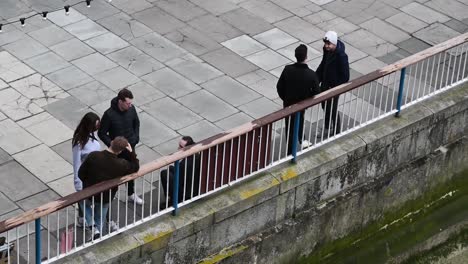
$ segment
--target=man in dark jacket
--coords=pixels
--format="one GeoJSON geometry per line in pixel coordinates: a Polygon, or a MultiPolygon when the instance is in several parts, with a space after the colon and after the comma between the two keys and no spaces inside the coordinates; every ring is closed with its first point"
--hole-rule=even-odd
{"type": "MultiPolygon", "coordinates": [[[[111,141],[110,146],[107,150],[91,152],[86,159],[81,165],[78,172],[79,177],[83,183],[83,189],[104,181],[124,176],[138,171],[139,167],[139,162],[134,151],[129,143],[124,137],[118,136],[111,141]],[[129,160],[117,157],[125,149],[128,153],[129,160]]],[[[105,228],[103,228],[102,220],[106,218],[109,205],[118,190],[118,187],[111,189],[111,192],[105,190],[102,194],[98,194],[86,201],[86,223],[93,223],[92,218],[93,214],[95,227],[93,236],[100,235],[105,228]]]]}
{"type": "MultiPolygon", "coordinates": [[[[316,73],[308,67],[306,62],[307,58],[307,48],[303,43],[295,49],[295,56],[298,62],[285,67],[277,83],[277,91],[279,96],[283,101],[283,106],[284,108],[297,103],[306,99],[312,97],[320,92],[318,80],[316,73]]],[[[286,131],[288,131],[288,155],[292,153],[293,131],[295,120],[294,115],[285,118],[286,127],[286,131]]],[[[304,111],[301,111],[301,117],[299,121],[299,142],[303,148],[311,144],[306,140],[302,141],[303,136],[304,116],[304,111]]]]}
{"type": "MultiPolygon", "coordinates": [[[[199,192],[200,166],[200,157],[199,153],[184,159],[179,162],[179,174],[178,201],[179,203],[190,199],[193,197],[198,196],[199,192]]],[[[161,170],[161,182],[164,192],[168,197],[168,204],[166,207],[166,200],[161,204],[161,208],[165,208],[172,205],[172,199],[174,196],[173,191],[175,170],[174,166],[170,166],[168,170],[161,170]],[[169,170],[169,181],[167,175],[169,170]]],[[[179,143],[179,150],[185,147],[190,146],[195,144],[194,140],[189,136],[183,136],[179,143]]]]}
{"type": "MultiPolygon", "coordinates": [[[[140,122],[135,108],[132,104],[133,98],[132,92],[124,88],[118,94],[118,96],[112,99],[110,108],[106,110],[102,118],[98,134],[99,138],[109,147],[111,140],[118,136],[123,136],[128,140],[133,150],[135,150],[135,146],[139,141],[139,134],[140,122]]],[[[134,185],[134,181],[130,181],[128,184],[128,191],[129,201],[134,202],[139,205],[143,203],[142,199],[135,194],[134,185]]],[[[120,157],[129,160],[131,158],[128,151],[124,150],[119,156],[120,157]]]]}
{"type": "MultiPolygon", "coordinates": [[[[348,57],[345,51],[345,47],[344,43],[338,40],[337,33],[333,31],[328,31],[323,39],[324,43],[322,60],[316,71],[320,82],[320,87],[322,92],[334,87],[340,85],[349,81],[349,68],[348,57]]],[[[338,109],[339,96],[336,96],[322,103],[322,110],[323,108],[325,113],[324,128],[324,135],[325,137],[334,135],[336,133],[340,133],[341,129],[341,125],[338,109]],[[333,124],[329,124],[331,120],[333,124]]]]}

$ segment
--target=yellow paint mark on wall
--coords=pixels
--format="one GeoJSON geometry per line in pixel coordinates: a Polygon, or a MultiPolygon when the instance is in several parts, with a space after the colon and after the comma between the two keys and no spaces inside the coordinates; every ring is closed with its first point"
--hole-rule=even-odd
{"type": "Polygon", "coordinates": [[[164,237],[169,234],[173,232],[171,231],[164,231],[159,233],[158,233],[154,235],[152,234],[148,234],[143,237],[143,240],[145,244],[153,241],[164,237]]]}
{"type": "Polygon", "coordinates": [[[282,175],[281,178],[283,181],[286,181],[293,178],[297,176],[297,173],[294,168],[288,168],[285,174],[282,175]]]}
{"type": "Polygon", "coordinates": [[[262,186],[259,188],[255,188],[253,189],[240,191],[240,195],[242,199],[246,199],[251,197],[257,194],[262,192],[267,189],[280,183],[277,179],[273,179],[270,184],[266,186],[262,186]]]}
{"type": "Polygon", "coordinates": [[[221,250],[221,252],[217,254],[204,259],[199,262],[199,264],[214,264],[219,262],[222,260],[232,256],[240,252],[244,251],[248,247],[244,245],[243,245],[236,248],[230,249],[225,249],[221,250]]]}

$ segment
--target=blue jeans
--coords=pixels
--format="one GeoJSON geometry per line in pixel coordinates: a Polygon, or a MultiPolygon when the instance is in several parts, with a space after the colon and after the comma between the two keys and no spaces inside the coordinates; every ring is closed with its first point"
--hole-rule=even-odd
{"type": "Polygon", "coordinates": [[[89,226],[92,223],[94,223],[96,229],[100,231],[102,233],[103,230],[105,230],[106,218],[109,206],[109,203],[102,203],[102,212],[101,209],[101,203],[100,201],[96,202],[95,200],[94,205],[94,207],[92,207],[92,201],[90,200],[86,200],[85,211],[85,216],[86,222],[89,226]],[[94,222],[92,221],[93,215],[93,211],[94,213],[94,222]]]}

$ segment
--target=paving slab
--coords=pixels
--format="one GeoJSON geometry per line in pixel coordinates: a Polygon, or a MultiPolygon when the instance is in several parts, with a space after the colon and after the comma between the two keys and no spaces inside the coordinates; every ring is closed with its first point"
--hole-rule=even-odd
{"type": "Polygon", "coordinates": [[[111,2],[113,6],[129,14],[130,14],[144,10],[152,7],[152,4],[144,0],[115,0],[111,2]]]}
{"type": "Polygon", "coordinates": [[[211,122],[215,122],[226,117],[238,112],[238,110],[217,97],[205,90],[200,90],[195,92],[179,98],[176,100],[183,105],[187,107],[199,115],[211,122]]]}
{"type": "Polygon", "coordinates": [[[3,46],[3,50],[4,49],[19,59],[22,60],[38,55],[44,53],[48,51],[48,49],[37,41],[30,37],[26,35],[16,41],[3,46]]]}
{"type": "Polygon", "coordinates": [[[12,160],[13,160],[12,156],[10,155],[5,151],[1,148],[0,149],[0,165],[12,160]]]}
{"type": "Polygon", "coordinates": [[[223,46],[238,54],[239,55],[244,57],[252,54],[267,48],[267,47],[257,41],[246,35],[243,35],[226,41],[221,43],[223,46]]]}
{"type": "Polygon", "coordinates": [[[129,90],[133,92],[134,98],[133,103],[136,105],[140,106],[149,103],[153,101],[164,97],[166,95],[160,91],[146,82],[145,81],[141,81],[139,82],[134,84],[128,87],[129,90]]]}
{"type": "Polygon", "coordinates": [[[137,76],[141,76],[147,74],[164,67],[164,65],[156,60],[133,46],[129,46],[129,47],[110,53],[107,57],[114,61],[124,68],[137,76]]]}
{"type": "MultiPolygon", "coordinates": [[[[291,61],[295,62],[297,60],[295,57],[295,50],[299,45],[304,43],[298,42],[277,50],[277,52],[287,58],[291,61]]],[[[322,55],[321,51],[319,51],[313,48],[308,45],[306,45],[307,49],[307,57],[306,61],[309,61],[318,57],[321,57],[322,55]]]]}
{"type": "Polygon", "coordinates": [[[61,28],[55,25],[51,25],[49,26],[29,33],[27,34],[42,44],[47,47],[57,44],[70,39],[74,37],[73,36],[61,28]]]}
{"type": "Polygon", "coordinates": [[[256,119],[257,119],[271,113],[281,109],[283,108],[279,105],[268,99],[266,98],[262,97],[258,99],[257,99],[239,107],[239,109],[243,111],[243,112],[256,119]]]}
{"type": "Polygon", "coordinates": [[[196,141],[200,141],[207,138],[215,135],[222,132],[222,130],[213,124],[205,120],[203,120],[194,124],[182,129],[178,131],[181,135],[189,135],[196,141]]]}
{"type": "Polygon", "coordinates": [[[150,147],[158,146],[157,145],[179,136],[176,132],[155,118],[144,112],[138,115],[141,123],[145,125],[140,127],[140,141],[150,147]]]}
{"type": "Polygon", "coordinates": [[[444,23],[444,25],[445,25],[460,33],[463,33],[468,32],[468,24],[461,22],[455,19],[452,19],[447,22],[444,23]]]}
{"type": "Polygon", "coordinates": [[[178,144],[181,138],[181,136],[185,136],[186,135],[181,135],[165,142],[154,147],[154,151],[163,156],[171,154],[177,151],[178,147],[178,144]]]}
{"type": "MultiPolygon", "coordinates": [[[[72,139],[65,141],[56,145],[51,147],[52,150],[54,151],[70,164],[73,164],[72,147],[72,139]]],[[[103,144],[100,146],[104,146],[103,144]]]]}
{"type": "Polygon", "coordinates": [[[274,24],[275,26],[284,31],[289,33],[289,34],[303,42],[308,43],[321,39],[322,39],[325,34],[323,30],[308,22],[296,16],[294,16],[289,18],[285,19],[274,24]]]}
{"type": "Polygon", "coordinates": [[[281,30],[277,28],[272,29],[254,36],[253,38],[267,46],[272,49],[276,50],[297,42],[298,42],[298,40],[290,35],[281,30]]]}
{"type": "Polygon", "coordinates": [[[71,65],[72,66],[62,69],[61,69],[47,75],[46,76],[49,80],[53,82],[62,89],[68,91],[78,86],[80,86],[95,80],[75,66],[71,65]]]}
{"type": "Polygon", "coordinates": [[[393,51],[397,49],[397,47],[376,36],[368,31],[364,29],[360,29],[344,36],[343,39],[344,40],[352,45],[358,49],[367,53],[372,56],[377,57],[382,56],[393,51]]]}
{"type": "Polygon", "coordinates": [[[387,65],[387,64],[371,56],[368,56],[364,58],[352,63],[349,67],[364,75],[381,68],[387,65]]]}
{"type": "Polygon", "coordinates": [[[215,125],[225,131],[229,130],[249,122],[253,120],[253,118],[246,114],[242,112],[239,112],[235,114],[221,120],[215,123],[215,125]]]}
{"type": "Polygon", "coordinates": [[[412,37],[414,38],[409,39],[397,44],[397,46],[408,52],[412,54],[419,52],[426,49],[430,47],[430,45],[425,42],[420,40],[421,39],[416,38],[412,37]]]}
{"type": "Polygon", "coordinates": [[[109,70],[99,73],[94,76],[96,80],[107,86],[109,88],[115,91],[118,91],[140,81],[140,79],[122,67],[118,66],[109,70]]]}
{"type": "Polygon", "coordinates": [[[106,17],[97,21],[101,25],[106,28],[113,33],[117,35],[121,38],[127,41],[143,36],[152,32],[152,29],[128,15],[128,14],[120,12],[111,16],[106,17]]]}
{"type": "Polygon", "coordinates": [[[321,29],[325,32],[331,30],[337,32],[338,36],[342,36],[343,35],[354,31],[360,28],[356,25],[340,17],[338,17],[331,20],[330,20],[317,24],[317,27],[321,29]]]}
{"type": "Polygon", "coordinates": [[[13,211],[19,207],[6,196],[1,192],[0,193],[0,211],[2,215],[9,212],[13,211]]]}
{"type": "Polygon", "coordinates": [[[459,35],[459,33],[448,27],[442,24],[436,23],[434,23],[434,24],[415,33],[414,32],[414,36],[420,39],[429,44],[434,45],[441,43],[447,40],[455,37],[459,35]]]}
{"type": "Polygon", "coordinates": [[[61,27],[63,27],[67,25],[75,23],[81,20],[85,20],[86,16],[82,15],[82,14],[72,7],[70,8],[70,12],[67,16],[63,10],[61,10],[49,13],[47,16],[48,19],[55,24],[61,27]]]}
{"type": "Polygon", "coordinates": [[[11,88],[8,88],[0,91],[0,110],[7,116],[11,119],[15,121],[25,118],[43,111],[41,107],[34,103],[30,99],[11,88]]]}
{"type": "Polygon", "coordinates": [[[17,123],[25,129],[35,137],[45,144],[50,147],[63,142],[72,138],[73,134],[73,131],[53,116],[46,112],[41,113],[33,116],[22,120],[17,123]]]}
{"type": "Polygon", "coordinates": [[[72,65],[59,56],[52,52],[47,52],[31,58],[25,60],[26,65],[27,64],[36,71],[43,75],[45,75],[64,68],[65,68],[72,65]]]}
{"type": "Polygon", "coordinates": [[[324,10],[320,10],[320,11],[310,15],[304,17],[305,20],[315,25],[330,21],[338,17],[333,13],[325,9],[324,10]]]}
{"type": "Polygon", "coordinates": [[[103,54],[107,54],[121,49],[127,47],[129,44],[125,41],[116,35],[112,33],[106,33],[92,38],[85,41],[85,43],[99,52],[103,54]]]}
{"type": "Polygon", "coordinates": [[[47,183],[73,173],[72,166],[56,153],[51,149],[43,144],[32,148],[31,148],[19,153],[12,155],[16,160],[27,169],[42,181],[47,183]],[[50,166],[50,164],[54,164],[54,166],[50,166]]]}
{"type": "Polygon", "coordinates": [[[6,51],[0,51],[0,79],[3,79],[5,82],[9,82],[20,79],[29,75],[30,75],[36,72],[28,66],[17,59],[8,52],[6,51]]]}
{"type": "Polygon", "coordinates": [[[182,57],[176,58],[165,63],[170,67],[170,68],[184,76],[190,80],[197,84],[203,83],[214,78],[225,74],[223,73],[209,64],[206,63],[199,59],[199,58],[192,55],[186,55],[182,57]]]}
{"type": "Polygon", "coordinates": [[[436,0],[432,0],[427,2],[426,1],[425,5],[446,15],[454,18],[458,20],[463,20],[468,18],[467,6],[462,3],[458,1],[452,1],[436,0]]]}
{"type": "Polygon", "coordinates": [[[94,50],[76,38],[74,38],[69,40],[50,47],[50,49],[63,58],[68,61],[71,61],[91,54],[95,52],[95,50],[94,50]]]}
{"type": "Polygon", "coordinates": [[[136,152],[138,156],[140,163],[141,164],[145,164],[150,162],[156,160],[161,157],[161,154],[160,154],[152,149],[145,145],[141,145],[136,147],[136,152]]]}
{"type": "MultiPolygon", "coordinates": [[[[75,175],[71,174],[69,175],[61,178],[54,181],[48,183],[47,186],[53,191],[57,194],[62,197],[69,195],[77,191],[75,190],[74,185],[74,176],[75,175]]],[[[53,199],[53,197],[49,197],[52,199],[48,201],[54,200],[53,199]]],[[[54,198],[57,199],[57,197],[54,198]]]]}
{"type": "Polygon", "coordinates": [[[259,67],[267,71],[271,70],[278,67],[292,62],[290,60],[276,52],[270,49],[266,49],[266,50],[261,51],[251,55],[250,55],[245,58],[259,67]]]}
{"type": "Polygon", "coordinates": [[[191,0],[193,3],[201,7],[206,10],[215,15],[219,15],[227,12],[237,8],[237,7],[232,1],[228,0],[191,0]]]}
{"type": "Polygon", "coordinates": [[[256,71],[248,73],[237,78],[236,80],[255,91],[260,94],[272,100],[278,98],[276,87],[277,82],[278,78],[269,73],[261,69],[256,71]]]}
{"type": "Polygon", "coordinates": [[[75,9],[79,11],[82,14],[90,19],[94,20],[98,20],[105,17],[115,14],[119,12],[119,9],[115,8],[109,1],[94,1],[92,4],[92,8],[88,8],[85,4],[75,6],[75,9]]]}
{"type": "Polygon", "coordinates": [[[378,57],[377,59],[387,64],[392,64],[398,61],[410,56],[411,55],[408,51],[401,49],[399,49],[395,51],[387,54],[381,57],[378,57]]]}
{"type": "Polygon", "coordinates": [[[87,73],[92,76],[113,68],[117,67],[118,65],[112,61],[101,54],[97,53],[93,53],[93,54],[88,55],[79,59],[72,61],[72,63],[83,71],[87,73]]]}
{"type": "Polygon", "coordinates": [[[29,76],[11,83],[10,82],[10,86],[30,100],[37,105],[41,107],[49,104],[61,99],[65,98],[69,96],[65,91],[44,77],[39,74],[36,74],[29,76]]]}
{"type": "Polygon", "coordinates": [[[93,37],[101,35],[107,32],[107,30],[98,24],[93,21],[89,19],[87,19],[65,26],[64,29],[68,31],[68,32],[76,37],[81,40],[84,40],[89,39],[93,37]]]}
{"type": "Polygon", "coordinates": [[[262,18],[257,17],[253,14],[246,10],[242,8],[236,9],[223,14],[219,17],[226,22],[250,36],[266,31],[274,27],[262,18]]]}
{"type": "Polygon", "coordinates": [[[232,105],[236,107],[242,105],[255,99],[260,97],[261,95],[257,93],[245,86],[231,78],[227,76],[221,76],[202,85],[202,86],[213,94],[232,105]]]}
{"type": "Polygon", "coordinates": [[[214,50],[221,48],[221,45],[217,42],[209,37],[205,34],[192,27],[188,26],[186,27],[178,29],[165,35],[163,35],[177,45],[196,55],[201,55],[214,50]]]}
{"type": "Polygon", "coordinates": [[[165,97],[144,105],[141,106],[142,109],[153,117],[159,120],[168,126],[172,129],[177,130],[183,128],[192,124],[202,119],[202,118],[187,108],[171,98],[165,97]]]}
{"type": "Polygon", "coordinates": [[[12,161],[0,166],[0,180],[3,182],[0,186],[0,191],[13,201],[17,201],[40,192],[47,190],[47,186],[39,180],[16,161],[12,161]],[[17,187],[21,186],[21,188],[17,187]]]}
{"type": "Polygon", "coordinates": [[[196,18],[188,22],[188,24],[201,32],[205,33],[208,36],[218,42],[222,42],[233,38],[242,35],[242,32],[237,29],[219,18],[209,14],[196,18]]]}
{"type": "Polygon", "coordinates": [[[274,23],[278,21],[282,20],[293,15],[293,14],[282,8],[268,1],[254,0],[248,0],[239,4],[239,6],[247,10],[256,16],[261,18],[270,23],[274,23]]]}
{"type": "MultiPolygon", "coordinates": [[[[59,100],[44,107],[44,109],[71,129],[74,130],[81,119],[86,113],[90,111],[87,105],[84,104],[77,99],[73,95],[66,98],[59,100]]],[[[108,107],[109,105],[108,101],[107,103],[108,107]]]]}
{"type": "Polygon", "coordinates": [[[2,46],[6,44],[14,42],[24,37],[25,35],[25,33],[15,27],[8,27],[6,26],[2,28],[2,34],[0,34],[0,46],[2,46]]]}
{"type": "Polygon", "coordinates": [[[229,50],[225,48],[221,48],[207,53],[201,56],[201,58],[223,72],[233,77],[236,77],[258,69],[259,68],[244,58],[229,50]]]}
{"type": "Polygon", "coordinates": [[[175,30],[175,29],[180,28],[186,26],[183,22],[174,17],[157,7],[153,7],[136,13],[132,15],[135,19],[144,24],[156,32],[161,34],[165,34],[175,30]]]}
{"type": "Polygon", "coordinates": [[[374,18],[359,25],[366,29],[370,32],[383,39],[391,43],[395,44],[410,38],[410,35],[400,30],[385,22],[378,18],[374,18]]]}
{"type": "Polygon", "coordinates": [[[151,56],[161,62],[164,62],[169,60],[180,56],[188,52],[179,47],[167,39],[156,33],[151,33],[139,38],[132,40],[131,43],[137,48],[151,56]]]}
{"type": "Polygon", "coordinates": [[[179,97],[200,89],[201,88],[191,81],[174,71],[168,68],[163,68],[152,73],[142,76],[142,79],[165,94],[174,98],[178,98],[179,97]]]}
{"type": "Polygon", "coordinates": [[[402,11],[414,17],[427,23],[443,22],[447,22],[450,18],[439,12],[426,6],[419,3],[413,2],[400,8],[402,11]]]}
{"type": "Polygon", "coordinates": [[[400,12],[386,19],[386,21],[399,28],[409,33],[413,33],[427,26],[427,23],[426,23],[411,16],[403,12],[400,12]]]}
{"type": "Polygon", "coordinates": [[[166,12],[178,19],[185,22],[189,21],[195,18],[203,15],[208,12],[199,7],[195,4],[189,1],[185,0],[179,0],[175,1],[169,0],[155,1],[155,5],[166,12]]]}

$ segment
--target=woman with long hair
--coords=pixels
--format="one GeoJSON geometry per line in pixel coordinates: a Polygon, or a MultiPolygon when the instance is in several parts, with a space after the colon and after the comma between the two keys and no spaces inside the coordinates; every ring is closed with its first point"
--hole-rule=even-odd
{"type": "MultiPolygon", "coordinates": [[[[84,115],[74,132],[72,142],[73,165],[74,177],[74,182],[75,190],[78,191],[82,190],[83,188],[82,182],[78,176],[78,171],[82,163],[88,155],[90,153],[96,151],[100,151],[101,147],[99,142],[96,136],[96,132],[99,128],[100,124],[100,117],[96,114],[92,112],[88,112],[88,113],[84,115]]],[[[79,212],[78,225],[84,225],[83,214],[84,207],[82,201],[78,203],[79,208],[79,212]]]]}

